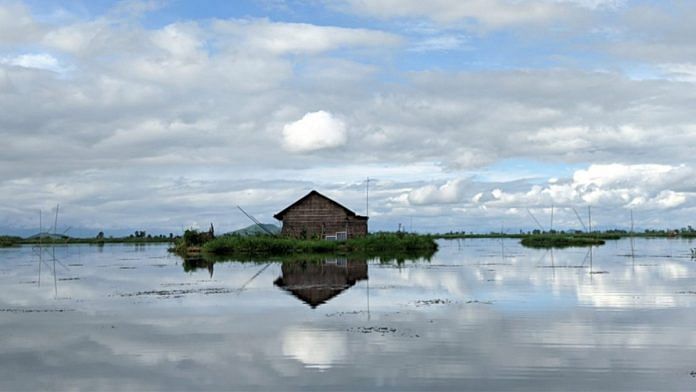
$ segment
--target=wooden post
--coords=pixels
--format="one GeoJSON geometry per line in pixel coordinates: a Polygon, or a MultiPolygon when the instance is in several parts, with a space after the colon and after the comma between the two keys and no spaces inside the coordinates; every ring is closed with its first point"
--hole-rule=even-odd
{"type": "Polygon", "coordinates": [[[369,217],[369,184],[370,180],[368,176],[366,179],[366,209],[365,216],[368,217],[369,217]]]}
{"type": "Polygon", "coordinates": [[[551,207],[551,211],[550,226],[550,231],[553,231],[554,217],[554,206],[552,203],[551,207]]]}
{"type": "Polygon", "coordinates": [[[633,211],[632,209],[630,210],[631,224],[630,238],[631,244],[631,253],[633,261],[634,262],[635,261],[634,238],[634,224],[633,211]]]}

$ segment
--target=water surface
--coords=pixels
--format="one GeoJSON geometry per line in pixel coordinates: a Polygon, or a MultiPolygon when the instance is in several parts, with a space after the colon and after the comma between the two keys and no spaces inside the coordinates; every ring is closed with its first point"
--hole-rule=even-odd
{"type": "Polygon", "coordinates": [[[549,251],[522,248],[515,240],[446,240],[432,259],[382,263],[377,260],[330,258],[320,262],[298,260],[293,263],[185,262],[159,245],[75,245],[45,249],[42,254],[30,246],[0,250],[0,390],[79,389],[99,390],[368,389],[583,390],[691,390],[696,388],[696,265],[689,251],[696,243],[675,239],[636,240],[633,257],[629,240],[610,242],[590,253],[580,248],[549,251]]]}

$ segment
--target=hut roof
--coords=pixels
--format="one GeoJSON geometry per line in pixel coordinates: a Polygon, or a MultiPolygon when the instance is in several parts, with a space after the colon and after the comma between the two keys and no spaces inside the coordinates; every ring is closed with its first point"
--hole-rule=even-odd
{"type": "Polygon", "coordinates": [[[282,221],[284,216],[289,210],[298,205],[310,197],[314,195],[321,197],[325,199],[345,211],[347,215],[366,220],[369,218],[367,217],[358,215],[353,211],[332,199],[322,194],[315,190],[312,190],[311,192],[296,201],[281,211],[274,215],[274,218],[282,221]]]}

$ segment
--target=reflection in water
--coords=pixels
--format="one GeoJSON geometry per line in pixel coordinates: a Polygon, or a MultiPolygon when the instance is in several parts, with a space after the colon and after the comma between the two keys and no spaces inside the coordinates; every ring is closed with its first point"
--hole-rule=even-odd
{"type": "Polygon", "coordinates": [[[345,333],[335,331],[315,329],[311,328],[307,329],[303,329],[296,327],[289,327],[283,334],[282,350],[284,355],[299,360],[308,368],[328,369],[334,364],[345,360],[347,355],[347,338],[345,333]]]}
{"type": "Polygon", "coordinates": [[[516,240],[479,240],[441,241],[438,253],[429,262],[383,263],[377,260],[301,260],[283,263],[269,260],[228,261],[187,260],[183,262],[157,245],[142,247],[122,245],[56,247],[55,269],[53,255],[26,247],[0,249],[0,337],[0,390],[306,390],[310,389],[397,390],[695,390],[693,351],[696,347],[696,263],[690,258],[694,241],[636,239],[635,246],[625,239],[592,249],[532,250],[521,247],[516,240]],[[215,279],[206,279],[214,269],[215,279]]]}
{"type": "MultiPolygon", "coordinates": [[[[281,263],[281,276],[274,281],[274,285],[283,289],[313,308],[325,303],[354,285],[359,281],[368,279],[368,267],[367,260],[349,260],[344,257],[336,257],[319,261],[311,260],[297,260],[285,261],[281,263]]],[[[216,261],[202,257],[186,258],[183,262],[183,271],[190,272],[206,268],[212,280],[214,273],[214,266],[216,261]]],[[[253,275],[242,284],[234,291],[241,292],[273,263],[267,262],[253,275]]]]}
{"type": "Polygon", "coordinates": [[[207,269],[212,280],[214,273],[214,267],[215,261],[207,260],[201,257],[196,258],[186,258],[183,263],[184,271],[188,272],[195,271],[198,269],[207,269]]]}
{"type": "Polygon", "coordinates": [[[275,285],[287,291],[313,308],[325,303],[354,285],[359,281],[368,279],[368,266],[366,260],[349,260],[345,258],[335,258],[320,262],[306,261],[291,261],[282,263],[282,275],[274,281],[275,285]]]}

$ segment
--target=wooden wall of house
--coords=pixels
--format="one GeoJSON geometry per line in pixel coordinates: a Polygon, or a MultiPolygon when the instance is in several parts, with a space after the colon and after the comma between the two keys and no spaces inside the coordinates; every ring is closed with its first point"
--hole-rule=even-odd
{"type": "Polygon", "coordinates": [[[363,236],[367,234],[367,220],[348,215],[345,210],[328,200],[318,195],[312,195],[287,211],[283,217],[283,225],[281,234],[285,236],[297,238],[324,238],[325,235],[334,235],[338,232],[347,231],[349,238],[359,236],[363,236]]]}

